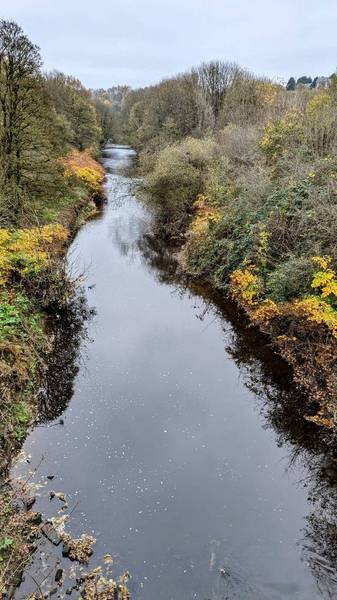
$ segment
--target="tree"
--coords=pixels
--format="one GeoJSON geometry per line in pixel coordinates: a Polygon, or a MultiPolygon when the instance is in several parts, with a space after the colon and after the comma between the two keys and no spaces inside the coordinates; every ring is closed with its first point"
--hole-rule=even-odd
{"type": "Polygon", "coordinates": [[[41,112],[41,104],[38,99],[41,86],[41,78],[40,74],[41,60],[38,47],[31,43],[17,24],[11,21],[0,20],[0,139],[1,173],[2,183],[5,188],[15,190],[17,199],[14,208],[15,212],[19,211],[18,191],[22,188],[25,168],[25,160],[29,149],[33,150],[36,144],[33,140],[32,130],[38,128],[38,122],[41,112]]]}
{"type": "Polygon", "coordinates": [[[67,76],[62,73],[57,72],[53,72],[46,77],[46,85],[56,111],[59,116],[67,123],[68,133],[68,143],[81,150],[97,145],[101,137],[102,133],[99,125],[94,101],[89,91],[85,89],[79,80],[73,77],[67,76]]]}
{"type": "Polygon", "coordinates": [[[194,133],[198,127],[198,101],[197,96],[198,86],[196,76],[190,73],[186,73],[169,79],[165,79],[155,86],[129,92],[123,99],[120,113],[121,119],[125,126],[126,134],[131,144],[138,146],[143,145],[150,141],[155,146],[162,146],[175,140],[194,133]]]}
{"type": "Polygon", "coordinates": [[[1,207],[2,217],[16,224],[28,208],[28,203],[38,198],[43,198],[60,192],[60,165],[57,158],[64,150],[66,126],[58,117],[46,88],[45,81],[41,74],[41,59],[38,47],[27,38],[20,27],[15,22],[0,20],[0,195],[6,199],[1,207]]]}
{"type": "Polygon", "coordinates": [[[221,110],[227,90],[232,86],[235,79],[240,71],[239,67],[234,63],[218,61],[212,61],[207,63],[203,63],[197,70],[199,84],[203,92],[213,111],[215,122],[217,120],[221,110]]]}
{"type": "Polygon", "coordinates": [[[242,70],[237,75],[229,89],[227,91],[223,103],[221,114],[218,120],[218,125],[220,129],[229,124],[241,125],[257,123],[266,117],[267,111],[271,108],[279,93],[279,87],[266,79],[260,79],[247,71],[242,70]]]}
{"type": "Polygon", "coordinates": [[[94,104],[96,112],[96,118],[101,131],[100,141],[100,145],[103,146],[110,140],[112,140],[114,135],[115,125],[114,113],[111,102],[106,99],[102,99],[98,97],[94,97],[94,104]]]}
{"type": "Polygon", "coordinates": [[[312,83],[312,78],[307,76],[301,76],[297,81],[297,85],[308,85],[312,83]]]}
{"type": "Polygon", "coordinates": [[[80,151],[95,145],[99,140],[101,136],[101,131],[97,122],[97,115],[94,106],[84,98],[78,95],[74,100],[72,108],[72,123],[74,127],[74,136],[73,143],[80,151]]]}
{"type": "Polygon", "coordinates": [[[286,86],[286,90],[289,91],[294,91],[296,88],[296,82],[294,78],[295,77],[290,77],[286,86]]]}

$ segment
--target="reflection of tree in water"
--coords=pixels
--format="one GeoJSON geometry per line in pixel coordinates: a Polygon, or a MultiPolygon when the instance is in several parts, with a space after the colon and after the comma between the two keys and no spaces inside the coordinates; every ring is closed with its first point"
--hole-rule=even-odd
{"type": "MultiPolygon", "coordinates": [[[[308,564],[316,581],[320,597],[333,599],[337,598],[337,439],[335,435],[305,420],[304,415],[313,414],[316,408],[308,403],[291,380],[290,370],[284,362],[274,354],[268,344],[268,340],[253,328],[248,327],[243,315],[238,315],[237,308],[226,302],[222,296],[203,283],[193,282],[187,280],[177,273],[177,265],[165,249],[162,253],[159,242],[147,236],[139,240],[139,248],[144,262],[161,283],[172,285],[177,293],[199,298],[203,304],[198,318],[203,318],[210,311],[218,317],[226,321],[226,349],[237,365],[244,383],[254,394],[257,400],[257,407],[264,419],[264,426],[273,430],[276,434],[276,442],[280,447],[286,445],[290,455],[288,470],[300,466],[303,476],[298,484],[307,489],[308,501],[312,507],[311,513],[306,517],[301,543],[303,560],[308,564]]],[[[211,595],[212,599],[258,597],[253,591],[245,590],[240,583],[236,583],[236,574],[225,570],[225,575],[215,583],[211,595]]]]}
{"type": "Polygon", "coordinates": [[[80,345],[86,334],[85,323],[90,313],[84,295],[80,292],[62,313],[58,314],[57,319],[53,319],[50,324],[53,342],[53,348],[48,357],[48,363],[39,399],[40,405],[39,409],[40,423],[55,419],[63,413],[72,397],[74,389],[74,381],[79,369],[80,351],[80,345]]]}
{"type": "Polygon", "coordinates": [[[232,334],[231,354],[240,367],[245,383],[255,394],[258,399],[258,406],[264,418],[266,427],[273,429],[277,436],[277,442],[279,446],[287,445],[289,453],[289,469],[300,466],[304,475],[298,483],[307,489],[308,499],[312,506],[312,511],[305,519],[305,525],[301,542],[303,550],[303,558],[309,565],[322,596],[328,598],[337,598],[337,487],[336,438],[330,433],[318,428],[304,419],[303,415],[308,413],[312,407],[306,405],[305,400],[295,388],[289,384],[289,379],[280,382],[273,377],[273,369],[258,356],[254,356],[254,348],[249,348],[249,344],[245,344],[244,336],[232,334]],[[242,357],[249,354],[247,363],[242,357]]]}
{"type": "Polygon", "coordinates": [[[139,256],[139,251],[138,244],[148,227],[148,215],[139,205],[135,204],[132,194],[134,184],[130,183],[130,180],[118,177],[110,179],[110,192],[111,200],[109,208],[110,211],[117,211],[123,206],[123,212],[119,215],[115,215],[113,222],[110,227],[109,236],[113,245],[116,247],[122,256],[127,257],[132,261],[139,256]],[[127,209],[129,204],[130,210],[127,209]]]}
{"type": "Polygon", "coordinates": [[[114,221],[112,228],[111,226],[110,237],[113,245],[117,247],[121,255],[125,257],[129,257],[132,263],[138,256],[138,246],[137,237],[146,227],[146,221],[141,221],[137,215],[130,213],[128,219],[126,219],[124,214],[114,221]]]}

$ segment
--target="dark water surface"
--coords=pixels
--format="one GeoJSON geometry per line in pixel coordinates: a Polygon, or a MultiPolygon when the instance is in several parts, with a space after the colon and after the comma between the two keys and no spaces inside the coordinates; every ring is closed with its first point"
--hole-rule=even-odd
{"type": "MultiPolygon", "coordinates": [[[[261,338],[245,330],[244,323],[233,323],[229,310],[209,303],[208,291],[176,283],[171,264],[164,253],[159,254],[145,235],[150,218],[133,194],[134,182],[119,172],[132,161],[132,150],[114,147],[106,150],[105,165],[108,171],[109,202],[102,216],[81,228],[68,255],[75,271],[84,270],[87,300],[97,313],[89,323],[89,340],[83,343],[79,370],[75,378],[73,394],[59,424],[60,410],[53,406],[55,419],[34,429],[25,443],[25,452],[31,456],[31,468],[44,457],[37,479],[53,473],[55,477],[47,488],[66,492],[70,506],[80,500],[68,529],[76,536],[84,531],[97,536],[94,559],[98,562],[107,551],[114,556],[114,574],[130,570],[132,598],[139,600],[296,599],[337,598],[334,569],[335,551],[335,508],[333,460],[329,463],[315,429],[296,415],[300,399],[288,389],[286,369],[263,348],[261,338]]],[[[36,506],[51,515],[56,507],[41,495],[36,506]]],[[[72,389],[64,373],[64,390],[72,389]]],[[[22,473],[26,467],[20,465],[15,470],[22,473]]]]}

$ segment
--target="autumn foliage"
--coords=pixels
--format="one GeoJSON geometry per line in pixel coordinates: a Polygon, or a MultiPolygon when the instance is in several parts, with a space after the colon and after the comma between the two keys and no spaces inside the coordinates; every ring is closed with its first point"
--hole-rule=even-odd
{"type": "Polygon", "coordinates": [[[90,150],[78,151],[80,150],[73,149],[63,161],[65,179],[78,181],[78,183],[84,185],[90,194],[95,197],[100,195],[102,191],[102,186],[104,181],[105,173],[103,168],[92,156],[90,150]]]}
{"type": "Polygon", "coordinates": [[[191,276],[205,279],[244,308],[251,322],[268,335],[274,346],[293,368],[294,380],[322,407],[316,421],[322,424],[337,423],[337,201],[337,92],[336,77],[330,77],[324,88],[297,86],[294,92],[270,81],[257,78],[230,65],[216,62],[201,65],[190,74],[130,94],[125,98],[126,129],[141,151],[140,165],[146,177],[145,189],[156,214],[155,231],[174,242],[179,247],[177,254],[182,268],[191,276]]]}
{"type": "Polygon", "coordinates": [[[50,258],[61,251],[68,238],[69,234],[68,230],[60,224],[54,224],[28,229],[18,229],[13,231],[6,229],[0,229],[0,287],[10,283],[14,278],[19,279],[32,276],[40,272],[47,265],[50,258]]]}
{"type": "Polygon", "coordinates": [[[215,205],[211,203],[207,197],[203,195],[199,195],[193,204],[193,207],[195,211],[195,216],[191,224],[190,229],[191,233],[198,234],[207,231],[209,227],[212,223],[218,223],[222,218],[222,214],[215,205]]]}
{"type": "Polygon", "coordinates": [[[247,313],[251,321],[274,338],[276,346],[282,355],[293,366],[295,380],[310,392],[311,397],[319,403],[320,409],[316,415],[308,418],[318,424],[333,428],[337,423],[337,414],[334,400],[337,388],[337,380],[334,367],[337,353],[337,283],[336,274],[330,266],[332,257],[314,256],[311,261],[321,269],[314,273],[311,285],[313,293],[303,298],[297,298],[287,302],[275,302],[265,297],[262,280],[255,266],[233,272],[229,280],[232,298],[241,305],[247,313]]]}

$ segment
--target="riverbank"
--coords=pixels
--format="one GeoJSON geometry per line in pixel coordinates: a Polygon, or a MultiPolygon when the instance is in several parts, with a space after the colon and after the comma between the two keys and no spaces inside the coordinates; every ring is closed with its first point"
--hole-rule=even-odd
{"type": "Polygon", "coordinates": [[[207,281],[244,311],[251,324],[267,335],[274,348],[292,368],[294,384],[317,405],[316,414],[304,415],[319,425],[332,429],[336,427],[337,353],[337,285],[335,245],[335,230],[329,217],[335,209],[335,189],[336,161],[316,157],[314,166],[305,158],[298,173],[288,161],[289,172],[284,172],[284,155],[266,163],[264,154],[274,142],[277,122],[264,131],[257,128],[253,131],[240,127],[228,127],[219,134],[205,139],[188,138],[151,153],[142,150],[140,166],[145,172],[144,194],[148,205],[152,208],[155,220],[154,234],[172,245],[182,271],[190,277],[207,281]],[[323,199],[320,206],[317,200],[318,196],[323,199]]]}
{"type": "Polygon", "coordinates": [[[27,214],[25,227],[0,229],[0,285],[1,301],[0,324],[0,353],[1,365],[0,388],[1,392],[0,467],[2,473],[8,470],[13,455],[24,439],[28,428],[36,418],[39,391],[43,385],[48,355],[53,350],[53,334],[49,321],[67,311],[73,300],[76,284],[70,280],[66,272],[65,253],[79,227],[96,212],[104,197],[104,172],[101,165],[86,153],[72,153],[65,163],[65,177],[68,181],[68,197],[56,202],[34,208],[34,214],[39,226],[28,226],[32,221],[27,214]],[[83,174],[83,161],[88,166],[83,174]]]}
{"type": "Polygon", "coordinates": [[[59,342],[58,328],[66,321],[74,327],[70,346],[77,343],[89,312],[76,292],[77,283],[68,276],[66,262],[66,252],[76,232],[82,224],[98,211],[104,199],[104,169],[88,152],[79,153],[73,151],[64,162],[64,174],[68,195],[56,201],[30,207],[30,214],[26,214],[24,227],[0,229],[0,410],[1,414],[0,437],[0,479],[1,489],[0,512],[0,588],[2,593],[16,588],[25,566],[35,549],[35,539],[41,532],[36,514],[31,509],[34,503],[28,488],[8,479],[9,469],[24,441],[30,427],[38,422],[50,376],[49,369],[54,369],[51,359],[59,342]]]}

